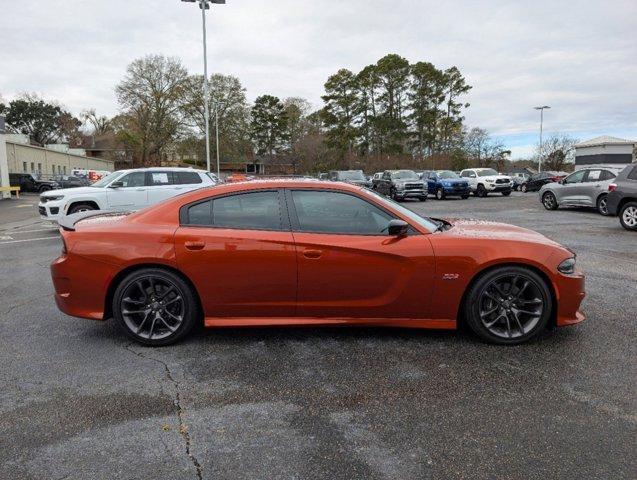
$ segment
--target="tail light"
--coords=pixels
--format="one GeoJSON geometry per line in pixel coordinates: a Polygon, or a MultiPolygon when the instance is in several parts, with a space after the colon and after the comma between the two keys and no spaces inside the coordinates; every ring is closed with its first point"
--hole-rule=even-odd
{"type": "Polygon", "coordinates": [[[616,191],[617,187],[617,184],[613,183],[611,183],[610,185],[609,183],[608,190],[609,192],[613,192],[616,191]]]}

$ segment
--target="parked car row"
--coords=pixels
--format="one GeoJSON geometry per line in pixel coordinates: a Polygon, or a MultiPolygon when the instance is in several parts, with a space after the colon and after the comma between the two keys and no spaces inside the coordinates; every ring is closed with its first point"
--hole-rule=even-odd
{"type": "Polygon", "coordinates": [[[622,226],[629,230],[637,230],[637,165],[633,164],[626,167],[615,167],[609,166],[584,168],[576,171],[558,181],[552,181],[543,185],[539,190],[539,199],[547,210],[555,210],[561,207],[589,207],[596,208],[601,215],[619,215],[622,226]]]}

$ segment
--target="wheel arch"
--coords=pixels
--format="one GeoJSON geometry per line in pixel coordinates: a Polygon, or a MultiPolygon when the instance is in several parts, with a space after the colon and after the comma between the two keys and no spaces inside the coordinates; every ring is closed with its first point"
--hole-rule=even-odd
{"type": "Polygon", "coordinates": [[[102,208],[101,207],[96,201],[92,200],[74,200],[70,202],[66,211],[68,212],[70,210],[76,205],[81,204],[88,204],[92,206],[97,210],[101,210],[102,208]]]}
{"type": "Polygon", "coordinates": [[[103,319],[107,319],[112,318],[112,303],[115,291],[123,279],[129,274],[139,270],[150,268],[165,270],[170,272],[180,277],[191,289],[196,300],[198,312],[201,320],[203,320],[204,312],[199,292],[189,277],[176,268],[165,264],[157,263],[142,263],[128,266],[117,273],[111,280],[107,289],[104,301],[104,312],[103,319]]]}
{"type": "Polygon", "coordinates": [[[476,271],[466,286],[461,298],[457,313],[457,326],[464,329],[466,327],[465,306],[468,294],[475,283],[484,275],[496,269],[504,267],[522,267],[532,271],[540,276],[545,282],[551,294],[551,314],[548,325],[555,326],[557,317],[557,292],[555,286],[546,271],[536,265],[522,261],[508,261],[504,262],[486,265],[476,271]]]}

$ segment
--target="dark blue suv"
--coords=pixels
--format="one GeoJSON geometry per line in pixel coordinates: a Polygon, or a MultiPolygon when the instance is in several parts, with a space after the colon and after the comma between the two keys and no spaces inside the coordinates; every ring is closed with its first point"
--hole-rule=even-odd
{"type": "Polygon", "coordinates": [[[445,170],[438,170],[436,171],[425,171],[421,173],[422,180],[427,182],[428,194],[434,194],[438,200],[442,200],[449,196],[458,196],[466,200],[470,194],[470,188],[468,182],[453,171],[445,170]]]}

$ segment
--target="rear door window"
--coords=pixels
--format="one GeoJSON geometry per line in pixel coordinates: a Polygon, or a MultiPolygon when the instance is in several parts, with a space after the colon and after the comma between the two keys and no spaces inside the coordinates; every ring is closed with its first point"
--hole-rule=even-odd
{"type": "Polygon", "coordinates": [[[181,171],[179,172],[173,172],[173,176],[174,184],[199,184],[203,182],[199,174],[195,172],[181,171]]]}
{"type": "Polygon", "coordinates": [[[149,180],[150,178],[149,185],[154,186],[173,185],[173,172],[167,171],[154,171],[149,173],[149,180]]]}
{"type": "Polygon", "coordinates": [[[145,186],[145,172],[132,172],[122,177],[119,181],[123,184],[122,186],[126,188],[135,187],[141,187],[145,186]]]}

